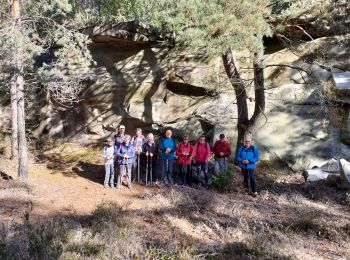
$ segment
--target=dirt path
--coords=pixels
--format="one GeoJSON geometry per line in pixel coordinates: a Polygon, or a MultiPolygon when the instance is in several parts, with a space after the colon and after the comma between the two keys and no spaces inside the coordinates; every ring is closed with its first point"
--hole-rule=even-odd
{"type": "MultiPolygon", "coordinates": [[[[81,176],[69,177],[59,174],[52,175],[45,165],[36,165],[34,173],[33,169],[30,173],[29,185],[33,187],[34,194],[33,203],[33,210],[32,214],[39,216],[73,213],[80,215],[84,215],[88,214],[100,204],[107,201],[112,201],[117,202],[122,205],[127,205],[129,209],[138,209],[144,206],[144,201],[139,198],[141,194],[154,192],[157,188],[148,188],[134,183],[131,192],[125,185],[119,190],[112,188],[105,189],[101,183],[95,182],[81,176]]],[[[101,182],[103,179],[98,177],[104,175],[101,173],[96,176],[96,180],[101,182]]]]}
{"type": "MultiPolygon", "coordinates": [[[[28,188],[24,188],[16,184],[7,184],[8,181],[0,180],[0,187],[6,188],[10,185],[10,189],[1,189],[0,198],[1,205],[0,210],[0,221],[5,222],[13,222],[15,218],[22,218],[25,212],[30,212],[31,220],[40,219],[47,219],[55,216],[72,214],[81,215],[87,215],[96,208],[96,206],[108,201],[117,202],[121,205],[126,205],[128,209],[135,210],[142,208],[145,202],[142,198],[145,194],[157,192],[158,188],[152,188],[137,184],[134,184],[131,191],[127,187],[123,186],[120,190],[113,188],[105,189],[102,184],[104,173],[102,159],[97,157],[93,164],[84,165],[83,169],[79,166],[77,162],[66,162],[62,160],[54,163],[61,165],[58,167],[52,167],[52,162],[47,160],[43,163],[30,163],[28,178],[28,188]],[[59,167],[65,168],[60,171],[59,167]]],[[[10,160],[2,159],[0,166],[3,170],[5,168],[10,177],[16,180],[14,164],[10,160]]]]}

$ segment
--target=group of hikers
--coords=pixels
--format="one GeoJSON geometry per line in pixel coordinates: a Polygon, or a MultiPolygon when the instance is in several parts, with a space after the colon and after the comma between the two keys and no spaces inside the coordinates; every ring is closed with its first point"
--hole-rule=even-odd
{"type": "MultiPolygon", "coordinates": [[[[194,181],[197,185],[203,185],[207,190],[209,187],[209,162],[212,152],[215,156],[214,163],[214,175],[217,175],[228,170],[228,161],[231,154],[230,144],[225,138],[225,134],[220,134],[219,139],[215,143],[212,150],[204,135],[201,135],[196,143],[192,146],[187,134],[184,135],[182,140],[178,145],[172,136],[172,132],[169,128],[165,133],[165,137],[161,138],[157,146],[153,134],[149,132],[146,137],[142,134],[142,130],[138,127],[133,137],[125,133],[125,126],[120,124],[115,135],[107,139],[103,152],[105,168],[104,188],[115,187],[114,176],[117,175],[116,188],[119,189],[122,187],[122,177],[126,176],[126,186],[131,189],[132,178],[139,182],[142,180],[147,185],[154,186],[156,178],[155,173],[157,165],[157,160],[159,153],[161,160],[161,180],[167,186],[175,185],[175,182],[173,174],[174,164],[178,165],[179,180],[176,184],[185,185],[191,185],[193,181],[192,174],[192,164],[194,163],[196,169],[194,181]],[[201,178],[202,171],[204,175],[204,183],[202,183],[201,178]]],[[[239,148],[238,157],[239,166],[242,170],[244,189],[244,193],[248,195],[250,182],[251,194],[257,197],[256,184],[256,177],[254,172],[255,164],[259,159],[259,152],[256,146],[252,145],[250,136],[244,137],[244,144],[239,148]]]]}

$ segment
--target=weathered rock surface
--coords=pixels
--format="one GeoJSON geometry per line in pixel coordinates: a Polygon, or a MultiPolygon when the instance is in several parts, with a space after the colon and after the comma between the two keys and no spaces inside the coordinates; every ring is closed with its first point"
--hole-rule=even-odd
{"type": "Polygon", "coordinates": [[[345,159],[341,159],[340,161],[341,167],[341,176],[344,183],[349,187],[350,187],[350,162],[346,161],[345,159]]]}
{"type": "Polygon", "coordinates": [[[303,177],[305,177],[307,182],[313,182],[323,180],[327,180],[328,183],[335,184],[336,186],[340,175],[340,164],[339,160],[335,159],[330,159],[330,160],[325,163],[325,164],[318,168],[316,168],[310,169],[306,171],[306,176],[303,177]]]}
{"type": "Polygon", "coordinates": [[[281,67],[271,66],[264,71],[267,84],[266,97],[266,114],[267,120],[264,126],[257,132],[256,137],[261,145],[274,152],[294,170],[309,169],[323,165],[324,161],[335,156],[340,156],[346,158],[350,157],[350,150],[347,142],[342,143],[342,136],[349,136],[349,127],[348,110],[338,110],[334,98],[325,89],[326,84],[322,83],[332,78],[331,69],[346,64],[350,64],[349,56],[344,54],[350,52],[350,42],[348,37],[337,37],[323,38],[304,44],[293,50],[284,49],[268,56],[265,61],[267,65],[275,64],[286,65],[281,67]],[[344,127],[345,131],[339,131],[343,122],[344,127]],[[321,57],[323,57],[322,66],[316,64],[321,64],[321,57]]]}
{"type": "Polygon", "coordinates": [[[339,160],[335,159],[332,159],[330,160],[320,167],[321,170],[331,173],[340,173],[340,164],[339,160]]]}
{"type": "Polygon", "coordinates": [[[161,38],[154,38],[152,33],[141,25],[132,23],[128,24],[122,24],[101,26],[97,28],[92,28],[88,30],[94,43],[90,47],[92,55],[96,65],[90,72],[92,80],[88,83],[81,96],[84,101],[76,107],[67,109],[60,107],[59,111],[53,111],[50,103],[42,111],[42,120],[37,134],[45,133],[57,137],[79,138],[81,141],[84,135],[88,134],[90,140],[106,136],[113,132],[119,124],[125,124],[128,132],[132,134],[136,127],[140,127],[148,131],[162,133],[165,128],[172,128],[175,136],[180,137],[184,132],[188,132],[192,139],[196,139],[200,134],[205,133],[211,139],[223,132],[230,138],[234,137],[234,130],[236,123],[236,108],[234,104],[234,93],[228,85],[227,90],[220,94],[213,94],[211,85],[205,81],[217,63],[217,58],[209,59],[204,53],[190,56],[175,55],[168,47],[161,45],[161,38]]]}
{"type": "MultiPolygon", "coordinates": [[[[75,139],[81,142],[90,142],[101,139],[113,132],[119,124],[125,124],[129,133],[133,134],[133,130],[137,127],[160,134],[168,127],[174,129],[174,134],[178,137],[187,131],[194,140],[200,133],[205,133],[213,140],[223,131],[234,144],[236,136],[236,125],[237,111],[234,94],[223,69],[220,57],[210,58],[204,53],[189,55],[175,53],[174,50],[164,45],[164,37],[158,37],[151,29],[133,22],[86,29],[93,41],[90,47],[96,65],[90,69],[91,79],[81,94],[82,101],[74,107],[65,107],[55,103],[50,98],[37,114],[41,117],[40,125],[36,127],[38,135],[45,134],[53,137],[75,139]]],[[[296,171],[302,169],[322,166],[326,160],[335,156],[350,158],[350,147],[340,142],[342,113],[335,109],[325,109],[325,91],[323,82],[329,80],[334,68],[348,69],[349,65],[350,40],[346,37],[321,38],[301,45],[291,50],[284,49],[265,57],[266,103],[266,122],[255,134],[254,141],[261,149],[263,158],[268,158],[268,154],[281,159],[296,171]]],[[[238,66],[244,79],[250,82],[252,74],[247,53],[234,53],[238,59],[238,66]]],[[[251,116],[255,105],[254,99],[248,101],[251,116]]],[[[248,87],[248,97],[253,97],[253,89],[248,87]]],[[[345,124],[347,130],[350,122],[346,116],[345,124]]]]}
{"type": "Polygon", "coordinates": [[[307,178],[307,182],[313,182],[327,179],[330,174],[329,172],[326,172],[318,168],[314,169],[311,169],[307,170],[308,175],[307,178]]]}

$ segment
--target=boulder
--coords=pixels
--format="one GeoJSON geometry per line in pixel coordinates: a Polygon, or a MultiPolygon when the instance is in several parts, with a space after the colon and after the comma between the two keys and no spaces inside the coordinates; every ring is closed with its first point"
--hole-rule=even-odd
{"type": "Polygon", "coordinates": [[[339,161],[337,159],[333,159],[333,158],[331,159],[321,166],[320,169],[326,172],[333,173],[340,173],[340,168],[339,161]]]}
{"type": "Polygon", "coordinates": [[[307,170],[307,177],[306,181],[309,182],[313,182],[322,180],[326,180],[330,174],[329,172],[326,172],[318,168],[313,169],[307,170]]]}
{"type": "Polygon", "coordinates": [[[350,187],[350,162],[344,159],[340,159],[341,171],[341,176],[342,180],[345,184],[345,185],[350,187]]]}
{"type": "Polygon", "coordinates": [[[329,71],[325,69],[318,65],[315,64],[310,67],[313,76],[321,81],[327,81],[331,79],[332,77],[332,73],[329,71]]]}

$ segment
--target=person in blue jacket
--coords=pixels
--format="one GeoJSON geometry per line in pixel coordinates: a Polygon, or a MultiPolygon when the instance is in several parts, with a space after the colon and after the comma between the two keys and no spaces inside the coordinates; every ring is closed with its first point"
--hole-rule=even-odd
{"type": "Polygon", "coordinates": [[[131,171],[135,156],[135,149],[133,145],[130,143],[131,139],[130,135],[125,135],[124,140],[120,147],[117,147],[115,152],[118,157],[119,173],[117,183],[117,189],[121,189],[122,180],[122,178],[125,174],[126,178],[127,186],[130,190],[131,188],[131,171]]]}
{"type": "Polygon", "coordinates": [[[172,185],[173,183],[173,176],[172,178],[173,170],[174,154],[177,148],[175,140],[172,137],[172,130],[168,129],[165,134],[165,138],[161,139],[159,147],[160,153],[161,151],[162,167],[162,178],[165,184],[168,185],[172,185]]]}
{"type": "Polygon", "coordinates": [[[254,172],[255,168],[255,164],[259,159],[259,152],[257,148],[251,143],[252,141],[250,137],[246,137],[244,140],[244,145],[239,148],[238,156],[238,160],[240,168],[242,169],[242,173],[244,178],[244,194],[247,195],[249,190],[249,186],[248,183],[250,180],[250,184],[252,191],[253,196],[255,197],[257,196],[256,185],[256,176],[254,172]]]}

